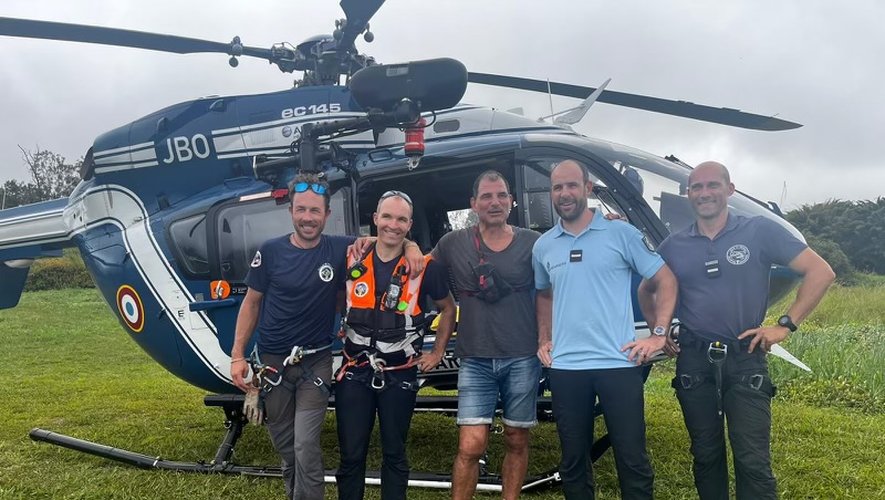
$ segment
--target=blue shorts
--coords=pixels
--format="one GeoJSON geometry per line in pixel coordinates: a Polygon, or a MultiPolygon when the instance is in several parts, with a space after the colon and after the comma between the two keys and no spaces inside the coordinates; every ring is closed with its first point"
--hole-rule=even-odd
{"type": "Polygon", "coordinates": [[[537,402],[541,372],[540,362],[536,356],[505,358],[461,358],[458,379],[458,404],[457,425],[487,425],[492,424],[499,397],[502,402],[504,424],[510,427],[529,428],[537,425],[537,402]]]}

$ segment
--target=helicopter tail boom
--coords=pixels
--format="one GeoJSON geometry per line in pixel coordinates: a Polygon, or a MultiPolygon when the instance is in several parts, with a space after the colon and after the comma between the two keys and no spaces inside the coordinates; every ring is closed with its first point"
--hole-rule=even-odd
{"type": "Polygon", "coordinates": [[[0,291],[0,309],[10,308],[16,306],[20,298],[31,263],[35,258],[60,256],[62,247],[72,246],[66,226],[63,219],[63,212],[68,202],[66,198],[8,209],[0,211],[0,280],[4,285],[0,291]]]}

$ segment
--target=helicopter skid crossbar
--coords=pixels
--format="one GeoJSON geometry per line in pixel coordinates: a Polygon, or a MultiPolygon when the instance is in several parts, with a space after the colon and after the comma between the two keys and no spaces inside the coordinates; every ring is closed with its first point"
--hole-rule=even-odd
{"type": "MultiPolygon", "coordinates": [[[[281,467],[235,465],[231,460],[233,451],[246,423],[242,413],[243,395],[207,395],[204,399],[204,405],[221,407],[225,414],[225,426],[227,430],[212,462],[192,462],[174,461],[117,448],[37,428],[30,431],[29,436],[33,441],[40,441],[149,470],[153,469],[210,474],[233,474],[268,477],[282,477],[281,467]]],[[[423,396],[418,398],[415,411],[440,413],[452,415],[457,411],[457,396],[423,396]]],[[[410,487],[441,489],[451,489],[451,474],[433,473],[412,471],[408,483],[410,487]]],[[[521,490],[525,491],[557,485],[561,481],[557,469],[527,477],[521,490]]],[[[478,491],[500,492],[502,488],[502,476],[488,473],[483,466],[477,486],[478,491]]],[[[538,416],[539,420],[552,420],[549,398],[540,398],[538,416]]],[[[592,458],[594,462],[609,446],[607,436],[594,443],[592,458]]],[[[366,471],[366,485],[380,485],[380,471],[366,471]]],[[[326,470],[325,483],[335,483],[335,470],[326,470]]],[[[334,409],[334,397],[330,401],[330,409],[334,409]]]]}
{"type": "MultiPolygon", "coordinates": [[[[144,469],[168,470],[172,471],[211,474],[233,474],[282,478],[281,467],[244,466],[227,463],[209,463],[173,461],[108,446],[37,428],[28,433],[32,440],[46,442],[77,451],[120,462],[144,469]]],[[[447,474],[412,472],[408,482],[409,487],[440,489],[451,489],[451,476],[447,474]]],[[[522,489],[525,491],[552,486],[560,482],[558,471],[554,469],[545,473],[527,478],[522,489]]],[[[492,474],[484,474],[479,477],[477,491],[501,492],[502,488],[502,481],[500,476],[492,474]]],[[[366,471],[366,485],[380,485],[380,471],[366,471]]],[[[326,483],[335,484],[335,470],[326,470],[324,477],[326,483]]]]}

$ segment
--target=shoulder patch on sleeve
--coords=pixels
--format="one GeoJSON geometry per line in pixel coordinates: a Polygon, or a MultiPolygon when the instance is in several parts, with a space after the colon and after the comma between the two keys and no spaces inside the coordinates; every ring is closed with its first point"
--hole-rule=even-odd
{"type": "Polygon", "coordinates": [[[642,237],[642,241],[648,251],[654,253],[655,249],[653,245],[649,239],[647,235],[643,234],[642,237]]]}

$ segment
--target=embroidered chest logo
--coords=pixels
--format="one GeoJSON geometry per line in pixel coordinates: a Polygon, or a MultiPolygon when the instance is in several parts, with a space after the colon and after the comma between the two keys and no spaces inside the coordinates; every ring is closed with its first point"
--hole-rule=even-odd
{"type": "Polygon", "coordinates": [[[252,268],[256,268],[260,267],[262,262],[262,258],[260,252],[261,251],[256,251],[256,253],[250,265],[252,268]]]}
{"type": "Polygon", "coordinates": [[[368,292],[368,285],[365,283],[361,282],[356,284],[355,288],[355,292],[354,292],[357,297],[364,297],[368,292]]]}
{"type": "Polygon", "coordinates": [[[737,244],[729,248],[726,253],[726,257],[729,263],[736,265],[743,265],[749,260],[750,252],[747,246],[741,244],[737,244]]]}
{"type": "Polygon", "coordinates": [[[319,267],[318,272],[320,279],[325,282],[329,282],[333,280],[334,274],[334,270],[330,263],[325,263],[319,267]]]}

